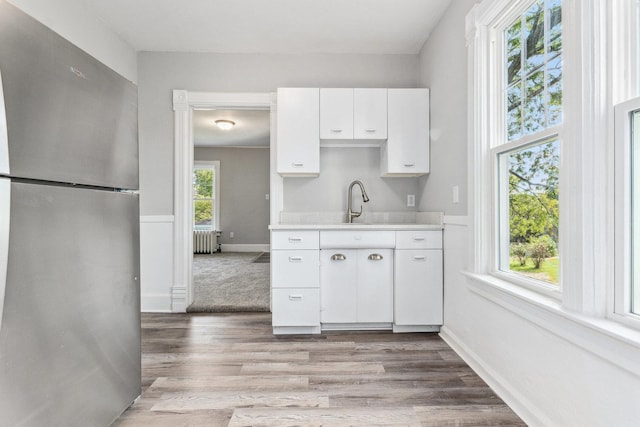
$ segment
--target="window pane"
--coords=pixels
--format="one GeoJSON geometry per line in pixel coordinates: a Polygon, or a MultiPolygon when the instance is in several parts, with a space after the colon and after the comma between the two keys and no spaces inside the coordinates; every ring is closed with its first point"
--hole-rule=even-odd
{"type": "Polygon", "coordinates": [[[544,60],[544,7],[542,1],[537,1],[530,9],[526,11],[524,16],[525,22],[524,37],[526,41],[525,47],[526,55],[526,71],[530,72],[543,64],[544,60]]]}
{"type": "Polygon", "coordinates": [[[632,278],[631,301],[631,313],[640,314],[640,111],[633,112],[632,129],[632,211],[632,278]]]}
{"type": "Polygon", "coordinates": [[[522,65],[521,61],[522,53],[522,37],[521,20],[517,20],[506,32],[507,46],[507,80],[508,84],[521,79],[521,69],[522,65]]]}
{"type": "Polygon", "coordinates": [[[559,55],[547,63],[547,86],[548,122],[550,126],[555,125],[561,122],[562,116],[562,58],[559,55]]]}
{"type": "Polygon", "coordinates": [[[193,223],[195,229],[212,229],[213,221],[212,212],[213,214],[213,206],[214,170],[210,168],[196,168],[193,174],[193,198],[194,202],[193,213],[194,211],[193,223]]]}
{"type": "Polygon", "coordinates": [[[562,33],[561,0],[538,0],[507,28],[504,33],[505,47],[504,69],[505,73],[505,95],[506,101],[505,122],[507,141],[513,141],[525,135],[533,133],[561,123],[562,119],[562,33]],[[516,86],[523,80],[522,93],[516,93],[516,86]]]}
{"type": "Polygon", "coordinates": [[[541,130],[545,128],[545,110],[544,71],[539,70],[527,77],[525,84],[525,92],[526,100],[524,108],[524,130],[525,134],[529,134],[541,130]]]}
{"type": "Polygon", "coordinates": [[[507,125],[508,139],[511,140],[518,138],[522,135],[522,111],[521,107],[522,101],[522,82],[518,82],[507,89],[507,125]]]}
{"type": "Polygon", "coordinates": [[[514,150],[499,155],[501,193],[509,200],[502,200],[501,204],[507,203],[508,207],[500,218],[500,229],[504,231],[501,237],[501,270],[512,272],[555,285],[559,284],[559,258],[558,254],[559,196],[558,178],[559,156],[559,141],[554,139],[531,146],[514,150]]]}

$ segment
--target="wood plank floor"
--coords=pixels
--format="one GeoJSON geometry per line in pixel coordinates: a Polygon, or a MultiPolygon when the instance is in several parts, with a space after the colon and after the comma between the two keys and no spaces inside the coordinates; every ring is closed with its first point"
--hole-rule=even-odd
{"type": "Polygon", "coordinates": [[[230,313],[226,314],[143,314],[142,319],[142,355],[143,391],[141,398],[113,424],[118,427],[149,426],[159,427],[200,426],[519,426],[525,425],[462,360],[435,334],[394,334],[385,332],[327,333],[317,336],[272,336],[270,313],[230,313]]]}

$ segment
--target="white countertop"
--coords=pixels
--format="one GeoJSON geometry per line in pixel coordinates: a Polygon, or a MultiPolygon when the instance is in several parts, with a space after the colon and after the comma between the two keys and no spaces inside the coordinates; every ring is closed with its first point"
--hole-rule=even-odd
{"type": "Polygon", "coordinates": [[[341,223],[337,224],[277,224],[268,226],[270,230],[389,230],[393,231],[414,230],[441,230],[445,227],[439,224],[372,224],[354,223],[350,224],[346,223],[341,223]]]}

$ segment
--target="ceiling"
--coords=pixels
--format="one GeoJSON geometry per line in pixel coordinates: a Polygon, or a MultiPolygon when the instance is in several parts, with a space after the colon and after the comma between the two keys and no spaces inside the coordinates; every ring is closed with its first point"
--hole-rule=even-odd
{"type": "Polygon", "coordinates": [[[381,54],[417,54],[452,0],[185,0],[83,0],[88,9],[138,51],[161,51],[231,53],[340,53],[381,54]]]}
{"type": "Polygon", "coordinates": [[[270,112],[266,110],[224,110],[197,110],[193,111],[194,134],[194,146],[199,147],[268,147],[270,140],[270,112]],[[219,119],[234,120],[235,124],[231,130],[221,130],[214,122],[219,119]]]}
{"type": "MultiPolygon", "coordinates": [[[[293,53],[361,54],[417,54],[452,0],[185,0],[83,0],[86,7],[137,51],[282,54],[293,53]]],[[[194,138],[196,146],[269,146],[269,111],[241,110],[200,110],[194,112],[194,138]],[[230,131],[219,130],[213,123],[219,117],[236,121],[236,126],[230,131]]]]}

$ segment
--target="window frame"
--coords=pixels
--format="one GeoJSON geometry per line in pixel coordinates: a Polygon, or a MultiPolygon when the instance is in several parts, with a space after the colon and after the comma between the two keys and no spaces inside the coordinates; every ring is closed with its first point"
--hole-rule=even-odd
{"type": "MultiPolygon", "coordinates": [[[[215,161],[194,161],[193,171],[200,169],[212,169],[214,178],[212,196],[211,200],[212,206],[212,220],[211,231],[219,231],[220,219],[220,161],[215,161]]],[[[191,221],[193,229],[196,230],[195,219],[195,203],[196,199],[192,190],[191,205],[191,221]]]]}
{"type": "MultiPolygon", "coordinates": [[[[505,226],[501,221],[504,215],[504,209],[508,210],[508,204],[500,205],[505,195],[501,194],[499,158],[501,154],[554,138],[559,139],[560,155],[562,159],[562,123],[528,134],[522,135],[518,139],[510,141],[507,137],[506,106],[506,97],[504,92],[507,86],[504,60],[506,56],[506,39],[503,34],[521,15],[538,0],[519,0],[505,5],[501,13],[496,14],[494,22],[489,25],[489,50],[490,58],[487,64],[489,69],[500,70],[494,73],[487,72],[489,106],[487,122],[493,124],[487,128],[487,154],[489,158],[488,173],[491,177],[491,223],[489,251],[490,255],[482,268],[487,273],[497,278],[555,299],[560,301],[562,292],[562,279],[556,286],[512,272],[501,270],[501,253],[505,253],[505,243],[501,237],[505,226]]],[[[562,240],[558,246],[558,252],[563,253],[562,240]]],[[[560,195],[560,206],[563,206],[561,190],[560,195]]],[[[563,27],[565,13],[563,3],[563,27]]],[[[562,56],[564,51],[564,27],[562,56]]],[[[562,182],[562,173],[560,169],[560,182],[562,182]]]]}
{"type": "Polygon", "coordinates": [[[640,329],[640,315],[631,311],[632,303],[633,269],[632,235],[633,231],[632,222],[632,177],[633,163],[631,146],[633,142],[631,132],[632,114],[640,111],[640,96],[618,104],[614,107],[615,125],[615,165],[614,170],[615,178],[615,274],[613,318],[617,321],[640,329]]]}

